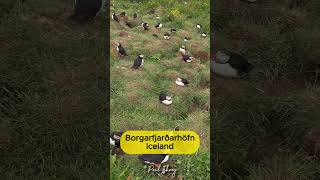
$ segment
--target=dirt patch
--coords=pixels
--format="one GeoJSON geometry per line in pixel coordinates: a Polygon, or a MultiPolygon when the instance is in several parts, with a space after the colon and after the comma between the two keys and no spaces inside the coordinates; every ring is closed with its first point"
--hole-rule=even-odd
{"type": "Polygon", "coordinates": [[[139,97],[136,93],[132,92],[128,92],[127,95],[127,99],[129,102],[133,102],[139,99],[137,98],[139,97]]]}
{"type": "Polygon", "coordinates": [[[167,73],[166,71],[166,76],[173,80],[176,80],[178,78],[179,74],[178,72],[174,71],[168,71],[167,73]]]}
{"type": "Polygon", "coordinates": [[[209,61],[210,59],[210,54],[204,51],[195,51],[197,52],[193,52],[193,57],[200,60],[209,61]]]}
{"type": "Polygon", "coordinates": [[[184,38],[185,37],[191,37],[191,34],[189,32],[183,31],[179,34],[184,38]]]}
{"type": "Polygon", "coordinates": [[[119,16],[119,20],[122,21],[127,22],[129,18],[126,16],[122,16],[124,17],[119,16]]]}
{"type": "Polygon", "coordinates": [[[121,37],[129,37],[129,33],[124,31],[121,31],[117,34],[121,37]]]}
{"type": "Polygon", "coordinates": [[[197,107],[195,104],[191,104],[193,105],[189,106],[188,111],[188,113],[192,113],[196,111],[197,111],[198,108],[197,107]]]}

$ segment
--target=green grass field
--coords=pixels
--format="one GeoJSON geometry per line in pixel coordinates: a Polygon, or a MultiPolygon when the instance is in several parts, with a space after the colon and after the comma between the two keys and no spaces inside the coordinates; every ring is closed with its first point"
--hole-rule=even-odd
{"type": "Polygon", "coordinates": [[[224,48],[243,54],[247,59],[257,67],[244,79],[229,79],[213,76],[212,82],[214,87],[211,92],[211,98],[214,103],[214,123],[213,128],[216,165],[216,179],[259,179],[263,180],[276,179],[319,179],[320,171],[319,154],[315,153],[320,149],[319,144],[320,116],[319,112],[320,104],[320,93],[319,74],[320,70],[319,31],[320,27],[319,14],[320,3],[312,0],[304,6],[290,8],[289,1],[257,1],[257,3],[249,4],[235,0],[228,0],[224,1],[215,1],[212,22],[215,27],[213,51],[224,48]]]}
{"type": "MultiPolygon", "coordinates": [[[[210,81],[209,58],[209,36],[205,39],[201,38],[195,27],[197,23],[202,24],[205,32],[209,31],[210,18],[209,13],[210,8],[209,1],[187,1],[187,5],[180,1],[171,1],[167,0],[155,1],[136,1],[123,0],[111,2],[115,4],[110,11],[119,14],[124,11],[127,13],[130,22],[137,26],[131,29],[121,23],[111,22],[111,34],[110,45],[111,57],[110,61],[111,87],[111,131],[140,130],[172,130],[175,126],[179,126],[181,130],[193,130],[199,134],[201,139],[201,147],[197,153],[192,155],[171,155],[168,163],[171,168],[177,169],[176,177],[188,179],[208,179],[210,175],[210,145],[209,141],[210,127],[209,114],[206,110],[209,106],[210,81]],[[187,64],[178,59],[178,51],[181,45],[186,45],[189,54],[195,56],[194,62],[187,64]],[[162,105],[158,99],[160,91],[166,91],[173,96],[173,104],[169,106],[162,105]],[[134,71],[130,68],[139,52],[145,55],[145,62],[141,69],[134,71]],[[127,58],[119,58],[116,53],[116,42],[121,42],[129,54],[127,58]],[[187,78],[191,83],[189,87],[177,87],[175,81],[178,76],[187,78]],[[176,34],[168,41],[163,38],[163,34],[171,28],[177,28],[176,34]],[[161,16],[160,22],[164,24],[161,32],[157,32],[154,27],[157,21],[156,14],[161,16]],[[144,32],[139,25],[143,21],[148,22],[152,30],[144,32]],[[183,42],[185,35],[193,38],[188,42],[183,42]],[[155,8],[155,14],[151,15],[147,13],[151,8],[155,8]],[[134,13],[138,13],[138,19],[134,21],[132,17],[134,13]],[[157,39],[151,35],[155,33],[160,35],[157,39]]],[[[158,179],[158,175],[148,174],[144,164],[135,156],[126,155],[122,157],[111,156],[111,179],[124,179],[128,177],[135,179],[158,179]]]]}
{"type": "Polygon", "coordinates": [[[59,0],[55,1],[43,0],[26,0],[23,4],[18,1],[1,1],[0,38],[0,120],[0,169],[1,179],[105,179],[107,173],[105,169],[107,164],[106,157],[106,148],[107,144],[103,110],[106,94],[104,78],[105,69],[104,48],[105,37],[104,16],[100,13],[94,23],[86,25],[73,24],[66,19],[73,11],[73,0],[59,0]]]}

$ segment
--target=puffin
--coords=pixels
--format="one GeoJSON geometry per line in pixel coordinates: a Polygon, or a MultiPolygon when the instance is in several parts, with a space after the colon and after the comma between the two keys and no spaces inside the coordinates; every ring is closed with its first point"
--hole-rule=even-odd
{"type": "Polygon", "coordinates": [[[163,37],[165,38],[163,39],[169,40],[171,35],[170,34],[169,32],[166,32],[163,37]]]}
{"type": "Polygon", "coordinates": [[[182,54],[182,57],[183,61],[184,61],[188,63],[192,62],[193,58],[192,56],[184,54],[182,54]]]}
{"type": "Polygon", "coordinates": [[[192,39],[189,37],[185,37],[184,40],[186,42],[192,39]]]}
{"type": "Polygon", "coordinates": [[[186,47],[184,45],[179,48],[179,52],[183,55],[187,54],[186,53],[186,47]]]}
{"type": "Polygon", "coordinates": [[[159,24],[158,22],[155,26],[155,28],[159,29],[162,28],[162,23],[159,22],[159,24]]]}
{"type": "Polygon", "coordinates": [[[177,30],[175,28],[171,28],[170,32],[171,31],[173,33],[175,33],[177,30]]]}
{"type": "Polygon", "coordinates": [[[137,69],[141,66],[143,65],[144,61],[143,57],[145,56],[141,54],[139,54],[135,61],[134,62],[134,63],[131,68],[133,69],[137,69]]]}
{"type": "Polygon", "coordinates": [[[112,154],[115,154],[120,155],[124,154],[124,153],[121,148],[120,145],[120,139],[123,133],[122,131],[118,132],[112,132],[110,136],[110,145],[114,146],[113,147],[112,150],[112,154]]]}
{"type": "Polygon", "coordinates": [[[175,82],[178,86],[182,86],[183,87],[188,85],[189,83],[187,79],[183,78],[177,78],[175,82]]]}
{"type": "Polygon", "coordinates": [[[201,29],[202,27],[202,25],[201,24],[197,24],[196,27],[197,29],[201,29]]]}
{"type": "Polygon", "coordinates": [[[74,13],[72,14],[70,18],[73,20],[78,21],[88,21],[93,19],[102,7],[102,0],[75,0],[74,9],[74,13]]]}
{"type": "Polygon", "coordinates": [[[158,19],[159,21],[160,17],[159,14],[158,16],[157,14],[156,19],[158,19]]]}
{"type": "Polygon", "coordinates": [[[159,99],[161,103],[165,105],[169,105],[172,104],[172,98],[166,94],[162,92],[161,92],[159,96],[159,99]]]}
{"type": "Polygon", "coordinates": [[[154,166],[158,169],[162,166],[160,165],[168,161],[169,159],[169,155],[167,154],[143,154],[145,155],[140,155],[137,157],[145,163],[150,164],[154,166]]]}
{"type": "Polygon", "coordinates": [[[128,53],[127,55],[126,51],[120,42],[117,44],[117,52],[122,56],[128,56],[128,53]]]}
{"type": "Polygon", "coordinates": [[[119,22],[119,20],[116,14],[114,13],[113,12],[112,18],[114,21],[119,22]]]}
{"type": "Polygon", "coordinates": [[[244,76],[250,72],[254,67],[255,66],[250,63],[249,63],[247,59],[242,56],[238,54],[233,52],[223,51],[221,50],[216,53],[212,62],[211,63],[211,71],[216,74],[221,76],[228,77],[240,78],[244,76]]]}
{"type": "Polygon", "coordinates": [[[144,30],[149,30],[149,24],[145,22],[140,25],[142,26],[144,30]]]}
{"type": "Polygon", "coordinates": [[[207,37],[206,33],[203,33],[202,32],[201,37],[206,38],[207,37]]]}
{"type": "Polygon", "coordinates": [[[121,135],[124,133],[120,131],[121,132],[112,132],[110,138],[110,145],[118,147],[120,147],[120,141],[121,135]]]}

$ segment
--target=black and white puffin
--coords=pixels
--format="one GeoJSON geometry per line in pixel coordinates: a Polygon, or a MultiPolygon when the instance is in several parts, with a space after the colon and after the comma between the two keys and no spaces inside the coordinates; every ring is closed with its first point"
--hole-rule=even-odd
{"type": "Polygon", "coordinates": [[[189,83],[187,79],[183,78],[177,78],[175,82],[178,86],[182,86],[183,87],[188,85],[189,83]]]}
{"type": "Polygon", "coordinates": [[[202,25],[201,24],[197,24],[196,27],[197,29],[201,29],[202,27],[202,25]]]}
{"type": "Polygon", "coordinates": [[[184,55],[186,54],[186,47],[184,45],[179,48],[179,52],[184,55]]]}
{"type": "Polygon", "coordinates": [[[158,19],[159,21],[160,17],[159,14],[158,16],[157,14],[156,19],[158,19]]]}
{"type": "Polygon", "coordinates": [[[119,22],[119,20],[116,14],[114,13],[113,12],[112,18],[114,21],[119,22]]]}
{"type": "Polygon", "coordinates": [[[171,28],[170,32],[171,31],[173,33],[175,33],[177,30],[175,28],[171,28]]]}
{"type": "Polygon", "coordinates": [[[218,51],[215,55],[213,60],[211,63],[211,71],[215,73],[216,74],[226,77],[232,77],[239,78],[244,76],[250,72],[254,67],[251,63],[249,63],[247,59],[237,53],[225,51],[218,51]]]}
{"type": "Polygon", "coordinates": [[[163,39],[169,40],[171,35],[170,34],[169,32],[166,32],[163,37],[165,38],[163,39]]]}
{"type": "Polygon", "coordinates": [[[184,61],[188,63],[192,62],[193,58],[192,56],[184,54],[182,54],[182,57],[183,61],[184,61]]]}
{"type": "Polygon", "coordinates": [[[144,61],[143,57],[145,56],[141,54],[139,54],[137,58],[136,58],[132,67],[130,68],[137,69],[141,66],[143,65],[144,61]]]}
{"type": "Polygon", "coordinates": [[[124,132],[119,131],[121,132],[112,132],[110,138],[110,145],[118,147],[120,147],[120,139],[123,133],[124,132]]]}
{"type": "Polygon", "coordinates": [[[145,22],[140,25],[142,26],[144,30],[149,30],[149,24],[145,22]]]}
{"type": "Polygon", "coordinates": [[[154,166],[158,169],[162,166],[160,165],[168,161],[169,159],[169,155],[165,154],[144,154],[146,155],[142,155],[138,156],[140,160],[141,160],[145,163],[150,164],[154,166]]]}
{"type": "Polygon", "coordinates": [[[158,22],[155,26],[155,28],[159,29],[162,28],[162,23],[158,22]]]}
{"type": "Polygon", "coordinates": [[[189,37],[185,37],[184,40],[186,42],[192,39],[189,37]]]}
{"type": "Polygon", "coordinates": [[[123,155],[124,153],[121,148],[120,143],[120,139],[123,133],[122,131],[118,132],[112,132],[110,136],[110,145],[113,146],[112,150],[112,154],[123,155]]]}
{"type": "Polygon", "coordinates": [[[74,9],[74,13],[71,17],[71,19],[78,21],[87,21],[93,19],[102,7],[102,0],[75,0],[74,9]]]}
{"type": "Polygon", "coordinates": [[[206,33],[203,33],[202,32],[201,37],[206,38],[207,37],[206,33]]]}
{"type": "Polygon", "coordinates": [[[165,93],[163,92],[161,92],[159,96],[159,99],[162,104],[168,105],[172,104],[172,98],[165,93]]]}
{"type": "Polygon", "coordinates": [[[128,53],[127,55],[126,51],[120,42],[117,44],[117,52],[122,56],[128,56],[128,53]]]}
{"type": "Polygon", "coordinates": [[[137,13],[134,13],[133,16],[134,19],[138,18],[137,17],[137,13]]]}

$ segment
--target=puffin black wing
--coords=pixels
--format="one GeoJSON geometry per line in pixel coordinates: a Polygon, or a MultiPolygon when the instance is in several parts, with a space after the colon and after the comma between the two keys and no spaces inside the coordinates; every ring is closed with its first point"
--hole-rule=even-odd
{"type": "Polygon", "coordinates": [[[141,66],[142,62],[142,59],[139,57],[138,56],[134,62],[133,66],[130,68],[137,69],[141,66]]]}
{"type": "Polygon", "coordinates": [[[190,83],[186,80],[188,79],[181,78],[182,82],[186,85],[190,83]]]}
{"type": "Polygon", "coordinates": [[[119,48],[119,53],[125,56],[128,56],[125,49],[121,46],[117,47],[119,48]]]}
{"type": "Polygon", "coordinates": [[[186,61],[190,59],[190,56],[188,55],[184,55],[183,53],[182,57],[184,61],[186,61]]]}
{"type": "Polygon", "coordinates": [[[145,162],[149,163],[153,163],[157,164],[162,163],[162,162],[165,158],[168,155],[162,154],[147,154],[138,156],[139,158],[145,162]]]}
{"type": "Polygon", "coordinates": [[[119,20],[115,13],[112,15],[113,20],[117,22],[119,22],[119,20]]]}
{"type": "Polygon", "coordinates": [[[160,101],[162,101],[166,100],[166,96],[167,98],[166,94],[162,93],[160,93],[159,98],[160,101]]]}
{"type": "Polygon", "coordinates": [[[171,32],[176,32],[177,30],[175,28],[171,28],[171,32]]]}
{"type": "Polygon", "coordinates": [[[252,64],[248,63],[247,59],[240,55],[236,53],[230,53],[230,58],[228,62],[226,63],[229,63],[232,68],[233,66],[233,68],[238,70],[240,74],[241,73],[247,73],[252,70],[254,66],[252,64]]]}

